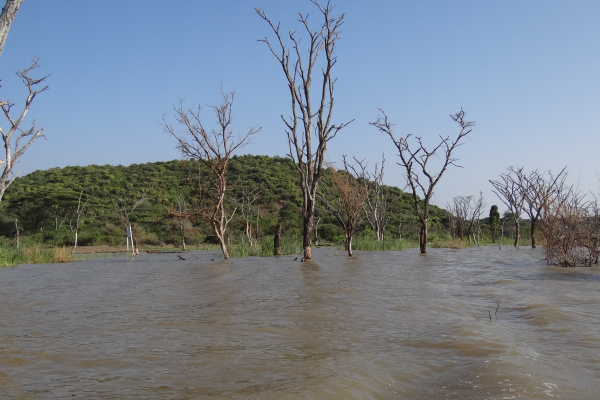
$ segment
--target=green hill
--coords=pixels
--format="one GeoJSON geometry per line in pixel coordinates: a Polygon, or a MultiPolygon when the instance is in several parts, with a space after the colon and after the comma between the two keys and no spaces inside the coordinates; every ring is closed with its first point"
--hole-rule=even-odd
{"type": "MultiPolygon", "coordinates": [[[[47,243],[72,245],[72,229],[80,194],[83,202],[87,201],[79,231],[79,245],[125,244],[125,225],[124,212],[131,209],[136,200],[146,199],[129,217],[134,226],[139,243],[148,245],[179,244],[179,235],[176,222],[167,216],[183,202],[188,205],[194,204],[198,174],[197,167],[191,161],[175,161],[135,164],[130,166],[92,165],[84,167],[68,167],[37,171],[16,179],[6,192],[0,207],[0,235],[12,240],[16,233],[15,220],[17,220],[21,236],[27,236],[47,243]]],[[[254,190],[260,194],[253,205],[258,212],[258,222],[254,219],[253,226],[259,237],[267,235],[272,236],[278,223],[282,224],[286,235],[300,234],[302,225],[300,210],[302,202],[298,174],[295,166],[289,158],[246,155],[233,157],[230,161],[228,177],[230,191],[228,195],[230,208],[240,207],[244,193],[254,190]]],[[[414,236],[411,197],[396,187],[385,186],[391,216],[387,235],[414,236]]],[[[331,241],[341,240],[342,232],[335,219],[322,207],[317,211],[320,218],[319,239],[331,241]]],[[[187,244],[198,244],[210,239],[212,233],[208,224],[202,221],[191,221],[186,231],[187,244]]],[[[432,231],[443,230],[448,219],[446,211],[432,206],[432,231]]],[[[239,210],[230,225],[231,235],[242,234],[245,225],[239,210]]],[[[202,174],[202,181],[209,181],[209,174],[202,174]]],[[[361,231],[369,231],[364,221],[361,231]]]]}

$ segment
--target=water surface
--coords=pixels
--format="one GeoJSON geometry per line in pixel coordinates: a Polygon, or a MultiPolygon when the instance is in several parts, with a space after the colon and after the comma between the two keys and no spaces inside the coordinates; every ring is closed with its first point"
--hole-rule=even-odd
{"type": "Polygon", "coordinates": [[[182,261],[174,254],[145,254],[133,259],[120,258],[91,260],[66,264],[28,265],[0,269],[0,398],[7,399],[385,399],[596,399],[600,390],[600,268],[564,269],[542,265],[535,250],[489,247],[457,250],[432,248],[424,257],[416,249],[400,252],[356,252],[352,259],[334,250],[314,249],[314,262],[293,261],[296,256],[220,260],[215,252],[188,252],[182,261]]]}

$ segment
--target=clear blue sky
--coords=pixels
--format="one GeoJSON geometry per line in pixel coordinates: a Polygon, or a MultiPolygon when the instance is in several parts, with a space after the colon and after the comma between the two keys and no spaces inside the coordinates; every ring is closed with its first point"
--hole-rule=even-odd
{"type": "MultiPolygon", "coordinates": [[[[454,135],[457,131],[449,116],[462,108],[478,125],[456,154],[463,168],[450,168],[437,189],[433,202],[443,207],[457,195],[477,195],[482,189],[488,207],[494,203],[505,209],[492,192],[488,179],[495,179],[510,165],[557,171],[567,165],[571,182],[584,191],[599,192],[600,104],[600,2],[593,0],[552,1],[544,0],[466,1],[336,0],[336,11],[347,14],[338,52],[335,123],[356,119],[329,144],[329,160],[337,162],[342,154],[366,159],[371,167],[386,153],[385,183],[403,188],[405,182],[392,141],[367,124],[375,120],[381,107],[396,125],[396,135],[412,134],[423,137],[426,143],[436,144],[438,135],[454,135]]],[[[13,24],[0,60],[1,98],[21,99],[24,92],[13,71],[27,67],[32,57],[40,57],[40,74],[52,74],[48,81],[51,88],[37,99],[30,112],[45,129],[46,140],[38,140],[22,158],[18,167],[22,175],[36,170],[75,165],[144,163],[180,158],[173,139],[159,126],[163,114],[172,117],[171,107],[182,97],[188,106],[218,104],[221,84],[226,91],[236,90],[235,124],[240,133],[252,126],[262,126],[264,131],[239,153],[286,156],[287,144],[280,115],[291,114],[283,73],[260,38],[270,34],[268,25],[255,14],[254,7],[262,7],[274,21],[281,21],[282,31],[301,28],[295,20],[298,11],[310,13],[318,23],[316,8],[307,0],[231,0],[209,1],[181,0],[65,0],[57,1],[25,0],[13,24]]],[[[213,126],[213,115],[206,111],[207,126],[213,126]]]]}

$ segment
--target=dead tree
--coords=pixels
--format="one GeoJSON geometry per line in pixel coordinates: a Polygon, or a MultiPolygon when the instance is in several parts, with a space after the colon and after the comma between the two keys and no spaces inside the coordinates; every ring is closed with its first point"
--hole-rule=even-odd
{"type": "Polygon", "coordinates": [[[308,15],[299,14],[299,21],[308,40],[301,47],[301,40],[296,31],[291,30],[287,33],[281,33],[279,24],[274,24],[262,9],[256,9],[257,14],[271,27],[276,39],[274,44],[266,37],[260,41],[265,43],[282,68],[290,95],[292,116],[288,118],[281,116],[285,125],[289,148],[289,156],[294,162],[299,172],[303,199],[302,211],[303,223],[303,252],[305,261],[312,258],[312,241],[315,225],[315,209],[318,187],[323,175],[323,166],[327,144],[338,132],[352,121],[335,125],[332,121],[334,102],[334,89],[337,79],[333,75],[333,68],[337,62],[336,49],[340,31],[344,18],[344,14],[332,18],[333,7],[328,1],[324,7],[315,0],[310,0],[318,9],[322,18],[322,24],[315,30],[310,27],[308,15]],[[285,44],[284,35],[289,37],[290,44],[285,44]],[[315,78],[317,89],[311,88],[315,78]],[[320,73],[314,71],[320,66],[320,73]],[[322,54],[324,59],[319,60],[322,54]]]}
{"type": "Polygon", "coordinates": [[[365,217],[375,234],[378,241],[384,241],[386,227],[390,220],[389,210],[383,183],[385,155],[382,155],[381,168],[376,164],[372,174],[363,169],[362,173],[369,185],[369,195],[363,205],[363,209],[365,217]]]}
{"type": "Polygon", "coordinates": [[[194,109],[184,109],[182,100],[174,108],[176,122],[181,127],[181,131],[175,129],[163,115],[162,124],[165,131],[177,139],[177,147],[186,158],[196,160],[207,168],[213,176],[214,183],[210,190],[213,195],[206,204],[193,212],[209,221],[218,240],[225,260],[229,255],[225,241],[228,224],[234,216],[236,209],[230,212],[226,210],[226,196],[228,185],[226,176],[228,168],[228,164],[233,152],[247,144],[252,136],[262,129],[254,126],[241,136],[234,136],[232,122],[232,109],[235,92],[226,93],[221,90],[222,104],[218,106],[209,106],[215,113],[218,123],[217,128],[209,131],[204,128],[201,116],[201,105],[194,109]]]}
{"type": "Polygon", "coordinates": [[[482,192],[480,192],[480,197],[476,200],[473,195],[467,196],[457,196],[453,198],[453,203],[450,209],[456,226],[456,237],[460,240],[461,244],[463,236],[466,235],[469,241],[469,244],[478,242],[476,237],[479,231],[479,227],[481,215],[485,206],[482,192]]]}
{"type": "Polygon", "coordinates": [[[420,137],[415,137],[416,144],[408,143],[412,135],[396,139],[392,128],[393,124],[389,122],[388,118],[384,111],[380,109],[380,114],[375,122],[369,123],[391,138],[398,151],[400,159],[399,165],[404,168],[408,185],[412,191],[414,211],[420,222],[419,239],[420,250],[423,254],[427,252],[427,243],[429,220],[429,206],[434,190],[447,168],[451,165],[461,167],[456,164],[458,160],[453,153],[461,144],[462,139],[470,133],[475,123],[464,120],[465,114],[463,110],[450,116],[459,126],[460,130],[456,137],[452,139],[448,136],[444,137],[440,135],[440,142],[431,150],[427,148],[420,137]],[[430,163],[438,151],[443,151],[442,162],[438,172],[432,172],[430,163]]]}
{"type": "Polygon", "coordinates": [[[11,111],[15,104],[9,100],[0,100],[0,106],[8,123],[8,128],[0,127],[5,152],[4,159],[0,159],[0,202],[2,199],[5,191],[17,176],[18,172],[11,177],[13,169],[18,160],[35,140],[42,136],[42,132],[44,128],[36,128],[36,122],[34,119],[30,128],[25,129],[21,126],[28,112],[35,97],[39,94],[47,90],[49,86],[43,86],[48,76],[44,76],[36,79],[29,76],[31,72],[38,67],[38,60],[33,58],[31,66],[24,70],[17,71],[17,75],[28,88],[28,94],[21,110],[16,114],[11,111]]]}
{"type": "Polygon", "coordinates": [[[498,197],[508,208],[514,219],[515,227],[515,234],[514,247],[518,247],[520,236],[520,218],[524,208],[524,204],[527,194],[525,175],[523,171],[523,167],[517,168],[510,166],[507,173],[501,173],[499,181],[491,180],[489,181],[495,189],[494,192],[498,197]]]}
{"type": "Polygon", "coordinates": [[[531,227],[531,244],[532,248],[536,248],[536,241],[537,223],[541,218],[545,206],[564,189],[566,177],[567,177],[566,166],[556,176],[549,170],[547,178],[545,174],[535,170],[530,173],[525,175],[526,190],[525,195],[525,203],[524,212],[529,216],[531,227]]]}
{"type": "Polygon", "coordinates": [[[540,227],[540,232],[544,242],[543,250],[544,258],[547,263],[564,267],[574,267],[581,264],[590,266],[597,261],[600,241],[600,231],[598,211],[596,204],[587,202],[582,194],[571,187],[557,193],[555,197],[544,206],[543,217],[540,227]]]}
{"type": "Polygon", "coordinates": [[[140,195],[124,197],[120,196],[115,198],[114,200],[116,204],[118,214],[126,224],[127,244],[129,247],[129,240],[131,240],[132,249],[132,256],[136,256],[139,255],[139,250],[137,244],[137,240],[133,232],[132,217],[136,210],[148,200],[146,192],[142,192],[140,195]]]}
{"type": "Polygon", "coordinates": [[[359,167],[347,162],[346,156],[343,156],[344,169],[339,171],[332,168],[329,169],[332,183],[332,190],[324,185],[323,190],[317,193],[319,197],[338,220],[344,229],[345,241],[345,247],[350,257],[353,255],[352,244],[353,236],[356,230],[358,219],[364,203],[369,194],[369,188],[364,175],[360,175],[364,172],[363,162],[353,158],[359,167]]]}
{"type": "Polygon", "coordinates": [[[257,241],[258,239],[258,210],[253,210],[253,204],[259,199],[261,192],[258,186],[251,190],[249,188],[245,187],[241,189],[241,197],[240,212],[241,216],[244,221],[245,225],[245,234],[251,246],[253,245],[252,228],[253,217],[256,216],[257,220],[257,241]]]}
{"type": "Polygon", "coordinates": [[[20,6],[25,0],[6,0],[6,3],[1,12],[0,17],[0,56],[3,51],[4,44],[5,44],[10,27],[15,18],[17,13],[20,6]]]}
{"type": "Polygon", "coordinates": [[[84,202],[82,203],[83,190],[79,194],[77,206],[75,210],[75,220],[74,224],[72,224],[71,228],[74,235],[74,244],[71,252],[73,255],[75,251],[78,244],[78,233],[82,216],[87,205],[89,200],[89,198],[84,202]]]}

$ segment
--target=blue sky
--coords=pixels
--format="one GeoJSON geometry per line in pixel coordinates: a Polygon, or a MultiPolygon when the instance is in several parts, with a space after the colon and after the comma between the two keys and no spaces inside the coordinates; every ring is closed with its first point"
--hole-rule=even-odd
{"type": "MultiPolygon", "coordinates": [[[[371,167],[386,155],[385,183],[403,188],[405,181],[393,143],[370,125],[382,107],[395,126],[397,136],[411,133],[434,145],[439,135],[454,135],[457,131],[449,116],[462,108],[477,125],[456,155],[462,168],[449,169],[437,188],[433,203],[444,207],[455,196],[484,194],[488,208],[494,203],[505,209],[492,192],[488,179],[495,179],[511,165],[556,172],[567,165],[570,181],[584,191],[599,192],[600,104],[600,2],[594,0],[552,1],[542,0],[458,1],[337,0],[335,10],[346,15],[338,50],[335,122],[354,121],[329,144],[329,161],[339,162],[342,154],[366,159],[371,167]]],[[[67,0],[55,1],[27,0],[21,6],[0,59],[0,98],[23,99],[24,90],[13,71],[27,67],[32,57],[40,57],[40,74],[49,74],[50,90],[37,97],[30,113],[45,130],[46,139],[37,141],[22,158],[18,167],[22,175],[36,170],[74,165],[143,163],[181,158],[174,141],[160,126],[162,116],[172,117],[172,107],[181,97],[188,106],[219,104],[219,89],[236,92],[235,127],[241,132],[258,125],[264,130],[238,154],[285,155],[288,149],[281,116],[291,114],[283,73],[261,39],[270,34],[268,25],[255,14],[254,7],[261,7],[275,21],[281,21],[282,30],[298,29],[297,12],[310,13],[318,23],[318,12],[308,0],[231,0],[209,1],[179,0],[67,0]]],[[[205,108],[206,126],[213,126],[214,116],[205,108]]]]}

